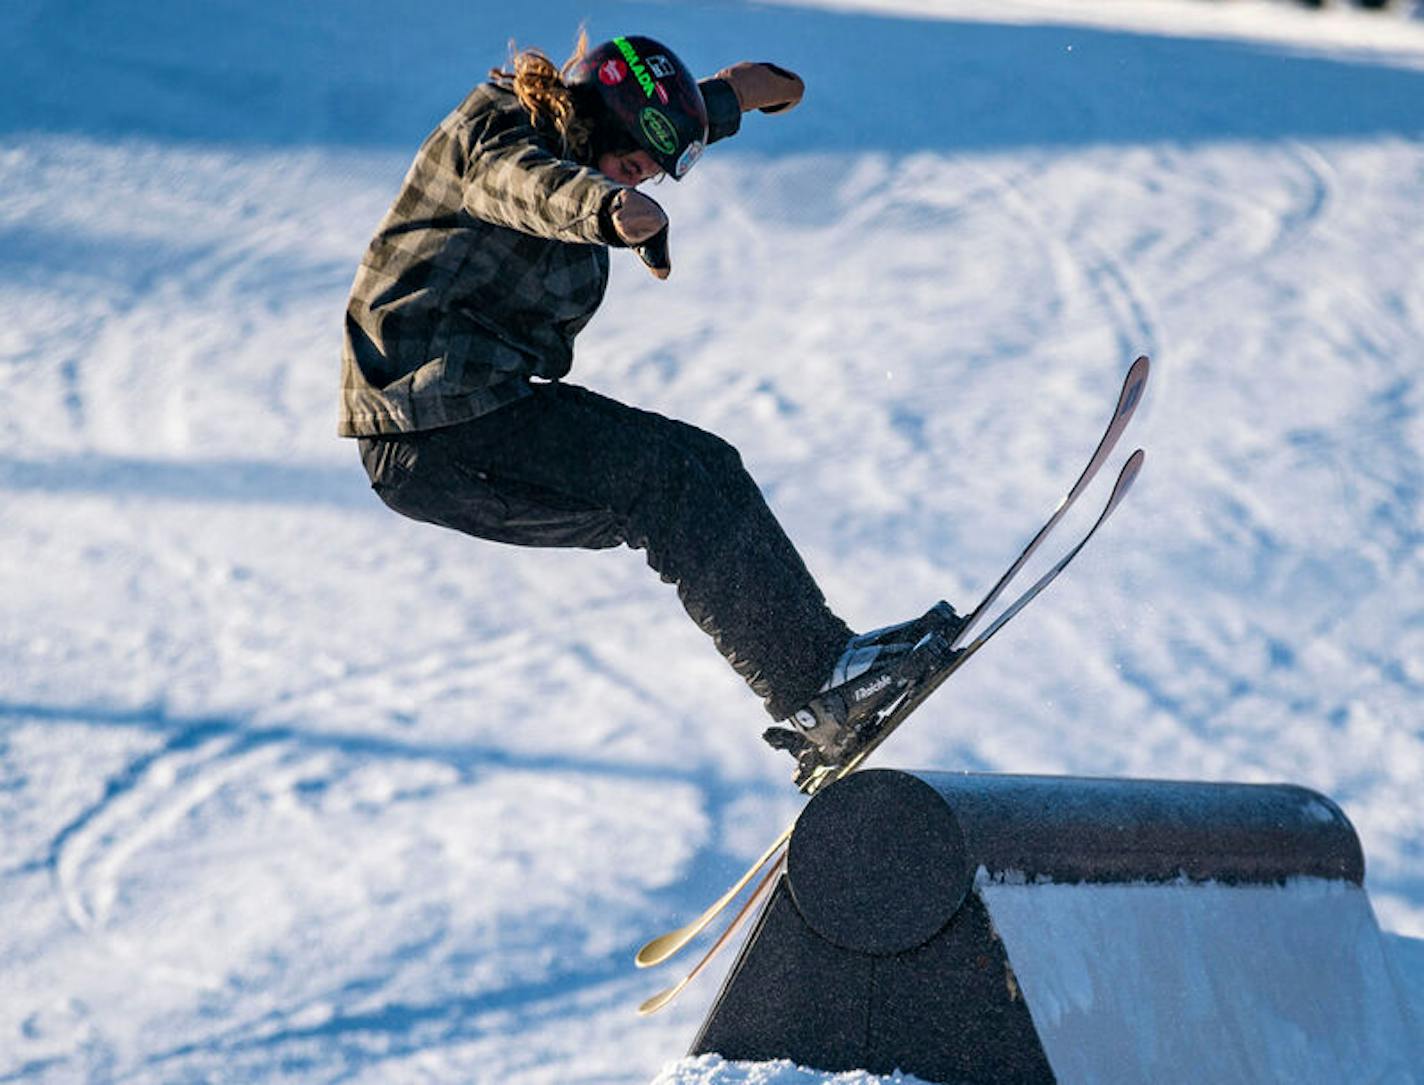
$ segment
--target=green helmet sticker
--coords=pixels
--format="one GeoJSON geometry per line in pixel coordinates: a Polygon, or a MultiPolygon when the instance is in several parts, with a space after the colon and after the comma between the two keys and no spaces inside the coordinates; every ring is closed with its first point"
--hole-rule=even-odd
{"type": "Polygon", "coordinates": [[[636,50],[625,37],[614,38],[614,43],[621,53],[628,64],[632,73],[648,98],[653,97],[656,87],[655,82],[636,50]]]}
{"type": "Polygon", "coordinates": [[[657,109],[650,106],[641,110],[640,123],[644,134],[652,145],[665,155],[671,155],[677,152],[678,139],[675,127],[669,118],[657,109]]]}

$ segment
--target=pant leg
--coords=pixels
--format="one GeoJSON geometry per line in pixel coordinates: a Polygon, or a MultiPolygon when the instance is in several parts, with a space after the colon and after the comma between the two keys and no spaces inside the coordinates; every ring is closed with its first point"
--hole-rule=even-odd
{"type": "Polygon", "coordinates": [[[392,440],[399,443],[398,484],[376,482],[377,492],[398,511],[485,538],[528,545],[610,546],[622,543],[645,551],[649,565],[676,588],[687,611],[778,719],[805,704],[825,679],[851,632],[827,607],[822,593],[730,444],[692,426],[629,407],[574,386],[537,385],[534,394],[471,423],[408,437],[364,443],[363,458],[372,461],[365,448],[392,440]]]}

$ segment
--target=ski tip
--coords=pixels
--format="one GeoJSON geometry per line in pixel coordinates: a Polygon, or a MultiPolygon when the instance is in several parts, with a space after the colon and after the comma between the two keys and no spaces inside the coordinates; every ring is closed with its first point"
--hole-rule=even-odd
{"type": "Polygon", "coordinates": [[[676,998],[685,985],[685,981],[675,986],[668,988],[647,999],[638,1006],[637,1013],[640,1017],[646,1017],[658,1012],[676,998]]]}
{"type": "Polygon", "coordinates": [[[635,956],[635,965],[640,968],[652,967],[662,963],[675,954],[688,940],[684,935],[684,928],[656,937],[640,948],[635,956]]]}
{"type": "Polygon", "coordinates": [[[1144,449],[1138,448],[1128,457],[1121,470],[1114,488],[1112,498],[1113,505],[1122,497],[1133,483],[1140,472],[1145,461],[1146,454],[1144,449]]]}
{"type": "Polygon", "coordinates": [[[1133,364],[1124,379],[1117,410],[1116,417],[1122,424],[1134,413],[1142,397],[1150,371],[1150,363],[1147,355],[1140,355],[1133,364]]]}

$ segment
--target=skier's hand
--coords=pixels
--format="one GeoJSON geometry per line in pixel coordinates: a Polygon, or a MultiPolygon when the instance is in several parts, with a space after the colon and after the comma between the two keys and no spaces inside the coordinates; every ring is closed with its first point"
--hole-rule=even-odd
{"type": "Polygon", "coordinates": [[[719,71],[716,76],[725,80],[732,86],[743,112],[758,109],[766,113],[779,112],[793,107],[800,102],[804,94],[804,82],[795,73],[769,62],[753,62],[743,61],[719,71]]]}
{"type": "Polygon", "coordinates": [[[632,188],[620,190],[615,196],[610,207],[610,217],[618,237],[635,250],[654,276],[665,280],[671,271],[667,242],[669,224],[665,211],[653,200],[632,188]]]}
{"type": "Polygon", "coordinates": [[[610,208],[610,214],[613,225],[620,239],[630,246],[639,246],[668,225],[668,220],[664,211],[655,201],[632,188],[623,188],[614,195],[610,208]]]}
{"type": "Polygon", "coordinates": [[[670,276],[671,268],[668,246],[668,229],[665,225],[659,232],[640,245],[635,247],[635,251],[656,278],[664,280],[670,276]]]}

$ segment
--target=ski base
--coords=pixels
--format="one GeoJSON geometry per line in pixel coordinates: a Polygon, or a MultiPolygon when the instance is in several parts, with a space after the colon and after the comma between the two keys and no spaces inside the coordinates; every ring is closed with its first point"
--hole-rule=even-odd
{"type": "Polygon", "coordinates": [[[1037,581],[1022,593],[985,631],[964,647],[951,649],[952,656],[943,667],[933,672],[866,728],[863,740],[854,755],[843,764],[823,766],[796,782],[803,792],[812,795],[858,768],[904,721],[932,693],[988,642],[1065,570],[1121,502],[1137,477],[1145,460],[1145,452],[1139,448],[1127,460],[1099,517],[1072,548],[1037,581]]]}

